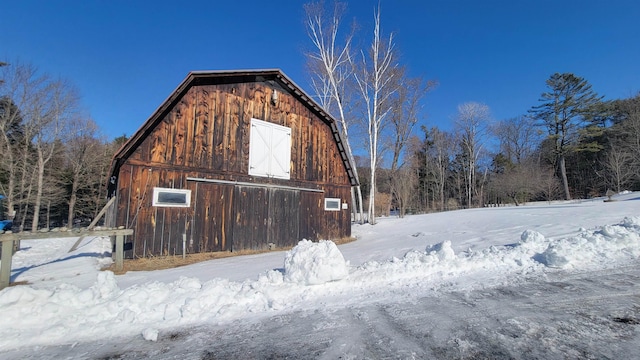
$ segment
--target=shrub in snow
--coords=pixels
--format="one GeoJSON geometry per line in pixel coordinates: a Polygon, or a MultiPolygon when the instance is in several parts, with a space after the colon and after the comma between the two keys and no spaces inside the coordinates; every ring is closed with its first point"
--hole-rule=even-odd
{"type": "Polygon", "coordinates": [[[323,240],[317,243],[304,239],[298,243],[295,247],[286,253],[284,264],[284,281],[308,285],[313,285],[320,284],[331,281],[340,280],[348,276],[348,264],[344,259],[342,254],[333,242],[323,240]]]}

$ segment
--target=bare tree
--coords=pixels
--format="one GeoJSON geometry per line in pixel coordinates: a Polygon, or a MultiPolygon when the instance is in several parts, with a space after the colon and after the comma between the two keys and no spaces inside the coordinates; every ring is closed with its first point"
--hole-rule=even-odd
{"type": "Polygon", "coordinates": [[[467,205],[471,208],[474,194],[476,191],[476,179],[475,175],[477,168],[477,163],[484,145],[484,138],[487,133],[490,116],[489,106],[475,102],[469,102],[458,105],[458,113],[455,122],[455,126],[462,152],[463,166],[463,171],[465,175],[465,189],[467,205]]]}
{"type": "Polygon", "coordinates": [[[19,219],[19,228],[23,229],[33,201],[33,188],[36,171],[36,164],[33,157],[32,142],[38,130],[33,125],[34,109],[44,96],[49,78],[45,75],[39,75],[33,65],[18,63],[4,67],[2,77],[2,115],[0,119],[0,136],[2,137],[3,155],[1,160],[2,166],[7,175],[7,179],[3,186],[3,191],[7,199],[7,205],[10,217],[19,219]]]}
{"type": "MultiPolygon", "coordinates": [[[[65,143],[65,159],[70,189],[68,204],[68,217],[67,222],[71,227],[76,211],[76,205],[78,201],[78,194],[80,190],[89,190],[99,182],[103,180],[99,177],[101,164],[104,157],[108,157],[104,152],[104,143],[98,139],[98,127],[93,120],[82,117],[75,117],[69,124],[68,137],[65,143]]],[[[91,191],[83,191],[87,194],[91,191]]]]}
{"type": "Polygon", "coordinates": [[[8,159],[2,161],[9,176],[6,187],[9,208],[17,206],[22,228],[28,215],[32,214],[32,230],[38,230],[39,218],[45,194],[54,192],[45,190],[45,181],[49,163],[56,153],[61,142],[60,135],[64,125],[77,102],[77,97],[70,85],[61,80],[55,80],[46,75],[40,75],[32,65],[18,63],[7,67],[3,74],[2,93],[5,105],[0,127],[3,149],[8,159]]]}
{"type": "MultiPolygon", "coordinates": [[[[55,160],[52,160],[47,172],[45,173],[44,182],[47,185],[43,187],[43,190],[41,196],[41,205],[40,214],[44,215],[44,227],[48,229],[51,228],[53,223],[51,219],[52,215],[59,219],[63,214],[66,201],[66,191],[61,174],[63,168],[61,152],[57,151],[55,155],[55,160]]],[[[42,224],[43,221],[39,220],[42,224]]]]}
{"type": "Polygon", "coordinates": [[[75,110],[78,98],[73,88],[63,80],[49,80],[45,85],[34,103],[29,104],[29,111],[28,126],[35,128],[35,136],[33,140],[33,146],[35,150],[37,171],[36,186],[36,191],[33,208],[32,230],[37,230],[39,225],[39,214],[42,202],[45,174],[49,162],[55,153],[64,128],[75,110]]]}
{"type": "Polygon", "coordinates": [[[95,171],[92,175],[90,192],[89,190],[86,201],[86,214],[92,218],[95,218],[99,213],[107,202],[107,198],[105,194],[107,193],[107,187],[109,180],[109,172],[111,164],[111,159],[124,142],[120,142],[123,138],[115,138],[111,143],[102,143],[98,152],[100,155],[95,165],[95,171]]]}
{"type": "Polygon", "coordinates": [[[615,101],[618,114],[619,122],[612,127],[615,129],[616,141],[616,151],[622,151],[631,155],[632,159],[632,167],[635,171],[636,175],[635,179],[640,181],[640,94],[628,99],[620,100],[615,101]]]}
{"type": "Polygon", "coordinates": [[[539,131],[536,126],[534,119],[528,116],[520,116],[509,119],[500,121],[492,127],[493,133],[498,139],[500,143],[500,150],[503,155],[515,164],[519,164],[532,155],[535,151],[536,146],[540,143],[542,139],[539,131]]]}
{"type": "Polygon", "coordinates": [[[394,190],[399,210],[399,217],[404,217],[406,213],[407,208],[415,196],[418,180],[417,177],[417,170],[408,163],[406,163],[394,172],[397,174],[392,179],[392,186],[394,190]]]}
{"type": "Polygon", "coordinates": [[[557,198],[561,192],[562,185],[558,179],[555,175],[553,169],[544,168],[540,170],[536,179],[538,186],[538,190],[543,196],[549,202],[557,198]]]}
{"type": "Polygon", "coordinates": [[[7,217],[13,220],[15,206],[17,202],[17,196],[16,192],[19,172],[18,164],[16,160],[19,155],[17,144],[22,143],[20,138],[22,135],[20,130],[22,123],[22,119],[18,109],[13,100],[5,95],[4,97],[0,98],[0,147],[2,150],[2,156],[0,156],[0,168],[4,173],[5,180],[0,182],[0,192],[7,198],[7,217]]]}
{"type": "Polygon", "coordinates": [[[499,141],[500,152],[494,157],[494,169],[495,173],[492,182],[493,191],[501,199],[508,198],[517,206],[521,202],[527,201],[539,190],[535,180],[539,167],[539,162],[533,156],[542,139],[540,132],[537,128],[534,119],[528,116],[520,116],[498,122],[492,127],[492,131],[499,141]]]}
{"type": "MultiPolygon", "coordinates": [[[[349,61],[352,33],[348,34],[340,45],[339,33],[342,17],[346,9],[346,3],[335,2],[332,14],[326,14],[323,2],[305,4],[306,22],[308,34],[315,48],[313,52],[306,54],[309,62],[309,68],[312,75],[312,86],[322,107],[339,120],[342,135],[345,141],[345,148],[352,164],[354,164],[353,172],[355,177],[359,178],[350,143],[349,132],[350,123],[347,118],[346,101],[349,95],[348,86],[352,73],[352,68],[349,61]]],[[[358,214],[358,221],[363,222],[362,194],[360,184],[354,188],[358,194],[354,194],[354,189],[351,190],[352,202],[354,206],[354,213],[358,214]],[[357,213],[355,206],[359,206],[357,213]]]]}
{"type": "Polygon", "coordinates": [[[540,186],[538,180],[540,170],[532,161],[527,161],[522,163],[517,164],[501,173],[495,174],[492,183],[493,190],[500,198],[505,197],[511,200],[517,206],[522,202],[528,201],[540,190],[540,186]]]}
{"type": "Polygon", "coordinates": [[[379,6],[374,12],[375,21],[373,38],[369,54],[362,52],[359,63],[352,57],[351,62],[355,68],[354,77],[365,108],[366,126],[368,137],[368,151],[370,159],[371,175],[371,187],[369,193],[368,220],[371,224],[375,224],[376,169],[379,161],[380,145],[379,139],[386,121],[391,110],[390,97],[396,89],[393,79],[396,69],[393,35],[389,36],[388,41],[382,38],[380,23],[380,11],[379,6]]]}
{"type": "Polygon", "coordinates": [[[413,133],[414,128],[418,121],[421,108],[420,102],[431,88],[435,87],[435,82],[429,81],[425,81],[420,77],[409,77],[406,67],[397,67],[396,74],[393,78],[397,84],[393,86],[396,90],[390,100],[391,107],[391,111],[389,119],[389,128],[385,136],[389,143],[388,147],[392,150],[392,155],[389,176],[390,193],[395,201],[400,204],[403,201],[401,191],[396,185],[399,184],[398,177],[402,177],[406,171],[399,171],[399,168],[406,167],[407,164],[400,164],[400,160],[409,140],[413,133]]]}
{"type": "Polygon", "coordinates": [[[447,179],[450,172],[450,167],[451,159],[455,150],[455,143],[454,136],[450,133],[441,130],[435,127],[428,130],[424,126],[422,129],[425,133],[424,150],[425,154],[424,163],[419,165],[424,169],[425,180],[433,190],[433,198],[434,208],[442,211],[446,210],[446,201],[445,190],[448,184],[447,179]]]}
{"type": "Polygon", "coordinates": [[[622,191],[624,186],[628,185],[637,175],[635,167],[633,165],[633,156],[630,152],[626,151],[615,145],[612,145],[608,150],[605,157],[600,161],[605,171],[603,176],[608,186],[618,192],[622,191]]]}
{"type": "Polygon", "coordinates": [[[396,74],[393,78],[397,83],[393,86],[396,90],[391,99],[391,110],[390,117],[392,158],[391,163],[391,173],[394,173],[396,169],[400,166],[399,161],[409,138],[412,134],[414,128],[418,121],[421,108],[420,102],[426,95],[436,84],[434,81],[426,81],[421,77],[409,77],[406,67],[397,67],[396,74]]]}

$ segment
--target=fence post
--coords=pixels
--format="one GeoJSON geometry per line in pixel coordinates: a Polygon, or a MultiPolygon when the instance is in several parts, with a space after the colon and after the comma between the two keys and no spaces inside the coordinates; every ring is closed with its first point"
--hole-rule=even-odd
{"type": "Polygon", "coordinates": [[[14,241],[2,241],[2,251],[0,269],[0,290],[1,290],[9,286],[10,281],[11,269],[12,257],[13,253],[14,241]]]}
{"type": "Polygon", "coordinates": [[[122,271],[123,269],[124,247],[124,235],[116,235],[116,249],[115,254],[116,270],[118,271],[122,271]]]}

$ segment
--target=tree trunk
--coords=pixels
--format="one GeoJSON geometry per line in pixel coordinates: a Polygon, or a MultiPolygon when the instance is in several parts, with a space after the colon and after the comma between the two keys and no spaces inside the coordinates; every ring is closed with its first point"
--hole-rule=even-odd
{"type": "Polygon", "coordinates": [[[46,224],[46,228],[49,229],[51,228],[50,224],[50,216],[51,202],[52,201],[48,200],[47,205],[47,211],[46,224]]]}
{"type": "Polygon", "coordinates": [[[441,181],[439,185],[439,194],[441,207],[440,211],[445,211],[445,204],[444,185],[445,185],[444,182],[445,181],[444,176],[441,176],[441,181]]]}
{"type": "Polygon", "coordinates": [[[44,167],[45,165],[41,158],[38,164],[38,174],[36,186],[36,195],[34,205],[34,211],[31,229],[32,233],[33,232],[38,230],[39,222],[39,214],[41,206],[42,201],[42,197],[44,182],[44,167]]]}
{"type": "Polygon", "coordinates": [[[567,175],[566,171],[565,158],[562,154],[559,158],[559,164],[561,175],[565,197],[566,200],[571,200],[571,197],[569,189],[567,175]]]}
{"type": "Polygon", "coordinates": [[[33,171],[33,167],[29,165],[29,151],[26,150],[29,148],[29,143],[22,143],[23,148],[21,149],[22,153],[22,158],[20,182],[20,190],[18,195],[17,193],[18,201],[18,211],[20,222],[20,226],[19,231],[23,231],[26,223],[29,205],[31,198],[31,194],[33,182],[33,173],[29,174],[29,170],[33,171]]]}
{"type": "Polygon", "coordinates": [[[355,192],[355,187],[351,187],[350,191],[351,201],[352,206],[351,210],[354,222],[357,222],[358,213],[357,212],[357,206],[355,192]]]}
{"type": "Polygon", "coordinates": [[[371,175],[371,183],[369,195],[369,201],[368,218],[368,222],[373,225],[376,223],[375,216],[375,188],[376,188],[375,184],[376,178],[375,172],[372,168],[371,175]]]}
{"type": "Polygon", "coordinates": [[[76,193],[72,193],[70,197],[68,209],[68,214],[67,225],[70,229],[73,225],[74,213],[74,209],[77,197],[76,193]]]}
{"type": "MultiPolygon", "coordinates": [[[[6,149],[3,150],[7,153],[3,155],[7,158],[8,175],[7,173],[8,180],[7,182],[6,203],[6,219],[14,220],[14,215],[13,211],[15,207],[16,197],[15,190],[17,174],[17,167],[16,163],[14,159],[14,150],[11,145],[9,138],[5,135],[3,140],[6,142],[6,149]]],[[[0,211],[2,211],[1,207],[0,211]]]]}
{"type": "Polygon", "coordinates": [[[359,184],[356,188],[357,195],[358,201],[358,211],[360,219],[359,218],[359,223],[362,224],[364,223],[363,201],[362,193],[360,185],[359,184]]]}
{"type": "Polygon", "coordinates": [[[370,125],[370,129],[374,125],[374,130],[370,132],[370,181],[369,198],[368,219],[367,219],[370,224],[375,224],[375,204],[376,182],[376,172],[375,165],[377,160],[376,156],[377,156],[376,148],[377,149],[376,137],[377,133],[375,129],[375,123],[370,125]]]}
{"type": "Polygon", "coordinates": [[[470,160],[469,165],[468,171],[469,171],[467,179],[468,182],[467,187],[467,208],[471,208],[472,207],[472,203],[473,183],[474,179],[473,178],[473,174],[475,166],[472,160],[470,160]]]}
{"type": "Polygon", "coordinates": [[[67,226],[71,229],[73,225],[74,211],[74,210],[77,199],[78,182],[79,180],[77,175],[74,175],[70,197],[69,201],[68,212],[67,226]]]}
{"type": "Polygon", "coordinates": [[[513,200],[516,207],[519,206],[519,203],[517,199],[517,195],[513,194],[515,195],[511,195],[512,200],[513,200]]]}
{"type": "Polygon", "coordinates": [[[12,171],[9,175],[8,188],[6,208],[6,212],[7,218],[13,221],[15,217],[15,211],[14,213],[15,205],[15,193],[14,189],[15,185],[15,165],[11,164],[12,171]]]}

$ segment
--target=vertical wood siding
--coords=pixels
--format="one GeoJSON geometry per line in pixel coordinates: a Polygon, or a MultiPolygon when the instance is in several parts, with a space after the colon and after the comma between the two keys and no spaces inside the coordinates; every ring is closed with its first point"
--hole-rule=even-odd
{"type": "Polygon", "coordinates": [[[292,245],[301,240],[299,228],[300,210],[300,191],[277,189],[270,189],[269,193],[268,228],[267,238],[269,243],[273,243],[276,247],[284,247],[292,245]]]}
{"type": "Polygon", "coordinates": [[[268,243],[267,231],[268,227],[268,189],[262,188],[236,186],[234,192],[233,211],[235,218],[233,225],[234,250],[247,249],[268,249],[268,243]]]}
{"type": "Polygon", "coordinates": [[[231,225],[232,217],[232,208],[227,205],[233,202],[233,186],[205,183],[194,183],[195,191],[192,195],[194,200],[193,232],[190,234],[189,247],[189,252],[198,253],[198,252],[227,251],[232,249],[231,225]]]}
{"type": "Polygon", "coordinates": [[[183,234],[187,236],[186,249],[188,253],[250,249],[266,249],[271,242],[277,246],[292,246],[303,238],[313,240],[338,238],[350,235],[350,210],[324,211],[324,197],[337,197],[350,203],[349,178],[328,125],[318,118],[302,103],[282,89],[278,89],[278,104],[271,104],[272,85],[265,83],[229,84],[193,86],[169,108],[163,117],[120,168],[117,189],[116,223],[135,229],[133,249],[127,253],[127,257],[141,257],[182,254],[183,234]],[[249,132],[251,117],[291,128],[291,180],[284,180],[248,176],[249,132]],[[191,208],[152,207],[153,187],[179,188],[192,190],[191,208]],[[321,193],[296,190],[187,181],[187,177],[258,183],[325,190],[321,193]]]}

